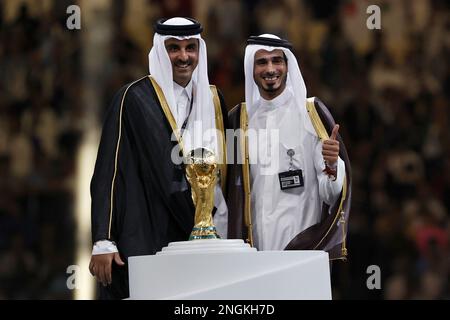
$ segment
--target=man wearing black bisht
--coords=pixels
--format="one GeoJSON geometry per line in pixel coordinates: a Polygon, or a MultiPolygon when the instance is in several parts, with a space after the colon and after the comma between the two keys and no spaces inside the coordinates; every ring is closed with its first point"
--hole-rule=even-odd
{"type": "MultiPolygon", "coordinates": [[[[197,21],[187,18],[160,19],[156,24],[153,46],[149,55],[150,75],[125,86],[116,94],[106,116],[93,177],[91,183],[92,209],[92,239],[94,245],[89,270],[100,282],[100,299],[120,299],[129,297],[127,258],[133,256],[155,254],[171,242],[187,240],[194,224],[194,208],[189,184],[186,179],[182,155],[199,146],[210,148],[219,158],[225,156],[225,145],[223,132],[226,127],[223,115],[226,109],[223,99],[214,86],[210,86],[207,73],[206,45],[200,35],[202,27],[197,21]]],[[[226,238],[227,208],[224,198],[226,167],[219,162],[220,176],[215,192],[214,220],[219,235],[226,238]]]]}
{"type": "Polygon", "coordinates": [[[228,170],[228,190],[227,199],[229,211],[228,238],[243,238],[260,250],[324,250],[329,252],[330,260],[347,258],[346,242],[351,194],[351,169],[345,146],[338,132],[339,127],[324,104],[318,98],[307,98],[306,86],[291,45],[288,41],[271,34],[248,38],[244,61],[246,101],[229,112],[229,125],[234,129],[242,129],[246,134],[236,135],[233,152],[234,156],[228,170]]]}

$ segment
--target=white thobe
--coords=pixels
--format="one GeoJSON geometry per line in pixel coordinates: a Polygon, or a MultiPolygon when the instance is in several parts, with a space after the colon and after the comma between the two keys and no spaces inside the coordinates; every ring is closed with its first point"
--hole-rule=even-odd
{"type": "Polygon", "coordinates": [[[174,116],[177,126],[177,128],[181,129],[184,123],[189,115],[191,103],[192,95],[192,79],[185,88],[174,82],[174,94],[176,102],[176,113],[174,116]]]}
{"type": "Polygon", "coordinates": [[[322,151],[322,143],[318,137],[306,130],[298,108],[295,103],[292,93],[288,87],[275,99],[268,101],[261,98],[254,112],[249,121],[249,130],[259,134],[249,134],[249,152],[251,183],[251,204],[253,228],[253,238],[255,246],[258,250],[283,250],[286,246],[297,234],[320,221],[322,201],[330,205],[336,201],[341,192],[345,174],[345,165],[342,159],[338,159],[336,181],[329,177],[322,171],[325,167],[322,151]],[[278,173],[288,171],[290,167],[290,158],[287,153],[288,149],[293,149],[295,153],[292,159],[294,170],[302,169],[304,186],[296,188],[284,190],[280,188],[278,173]]]}

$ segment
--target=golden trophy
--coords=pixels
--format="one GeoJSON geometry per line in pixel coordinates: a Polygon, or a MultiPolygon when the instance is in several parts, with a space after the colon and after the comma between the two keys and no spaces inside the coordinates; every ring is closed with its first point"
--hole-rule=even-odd
{"type": "Polygon", "coordinates": [[[198,148],[189,152],[185,159],[186,167],[186,177],[191,186],[192,197],[195,207],[195,217],[194,226],[189,238],[189,240],[206,239],[216,239],[220,238],[213,223],[212,212],[214,204],[214,194],[218,173],[218,167],[214,154],[211,150],[204,148],[198,148]]]}

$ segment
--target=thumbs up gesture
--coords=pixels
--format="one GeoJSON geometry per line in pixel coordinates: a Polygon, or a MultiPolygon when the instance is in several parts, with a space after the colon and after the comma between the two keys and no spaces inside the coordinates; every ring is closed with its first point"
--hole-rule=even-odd
{"type": "Polygon", "coordinates": [[[322,152],[323,158],[327,166],[332,167],[334,167],[338,159],[339,153],[339,142],[336,138],[338,133],[339,128],[339,124],[336,124],[333,129],[331,135],[329,139],[323,141],[322,150],[322,152]]]}

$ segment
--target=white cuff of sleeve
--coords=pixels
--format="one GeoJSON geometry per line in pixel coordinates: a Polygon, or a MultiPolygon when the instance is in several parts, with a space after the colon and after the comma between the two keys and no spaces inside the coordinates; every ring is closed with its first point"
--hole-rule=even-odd
{"type": "Polygon", "coordinates": [[[336,162],[337,168],[337,175],[336,180],[333,181],[333,184],[336,185],[339,191],[341,190],[343,185],[345,174],[345,164],[343,160],[339,157],[337,163],[336,162]]]}
{"type": "Polygon", "coordinates": [[[117,246],[112,242],[108,240],[102,240],[96,242],[93,247],[92,254],[93,255],[105,254],[118,252],[117,246]]]}

